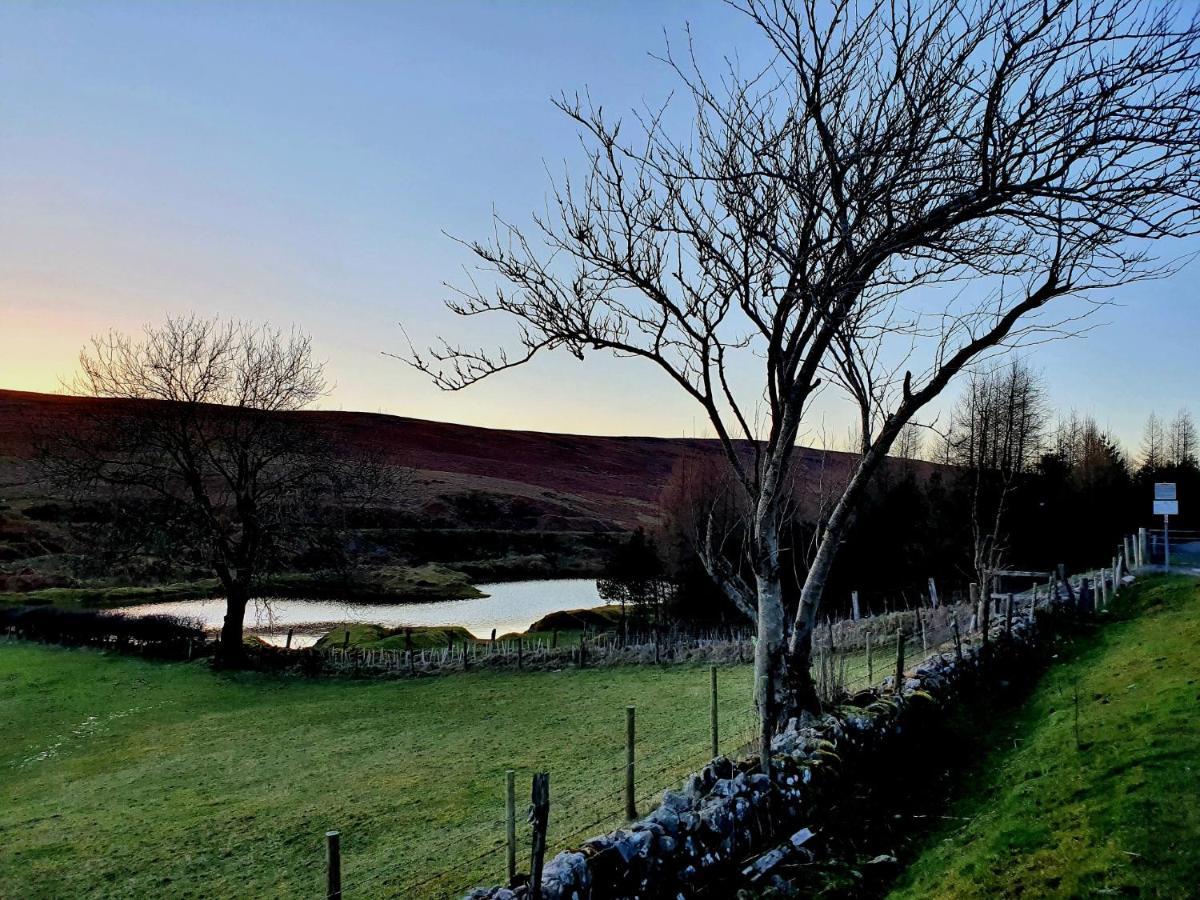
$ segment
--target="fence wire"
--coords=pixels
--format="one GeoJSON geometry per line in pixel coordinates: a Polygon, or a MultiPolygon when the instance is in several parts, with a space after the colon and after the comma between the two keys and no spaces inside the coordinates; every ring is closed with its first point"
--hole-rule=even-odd
{"type": "MultiPolygon", "coordinates": [[[[1045,606],[1060,587],[1044,579],[1024,591],[994,592],[976,605],[961,603],[827,624],[814,637],[813,674],[823,701],[834,700],[897,677],[934,655],[950,655],[980,643],[983,602],[990,603],[989,618],[993,629],[1034,614],[1035,601],[1045,606]]],[[[499,799],[495,816],[467,830],[456,829],[430,856],[416,861],[421,871],[413,871],[414,859],[343,880],[344,898],[386,896],[436,898],[461,897],[475,886],[507,882],[507,846],[503,799],[499,799]]],[[[560,789],[552,771],[546,859],[587,839],[625,825],[626,772],[625,747],[603,747],[592,770],[583,778],[573,771],[567,790],[560,789]]],[[[710,722],[703,728],[682,732],[637,718],[633,793],[638,814],[646,814],[666,788],[678,788],[686,777],[708,763],[712,757],[710,722]]],[[[758,713],[751,705],[730,710],[726,703],[718,716],[719,752],[735,760],[758,754],[760,731],[758,713]]],[[[530,871],[531,836],[525,798],[533,771],[517,771],[516,871],[530,871]]],[[[1095,579],[1113,571],[1098,569],[1083,576],[1095,579]]],[[[708,667],[696,667],[697,677],[709,677],[708,667]]],[[[726,633],[712,636],[714,642],[736,636],[726,633]]],[[[543,642],[541,653],[551,649],[543,642]]]]}

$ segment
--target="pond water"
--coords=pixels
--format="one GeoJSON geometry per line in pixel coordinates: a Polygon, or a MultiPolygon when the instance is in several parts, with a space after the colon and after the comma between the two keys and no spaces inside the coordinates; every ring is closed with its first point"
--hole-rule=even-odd
{"type": "MultiPolygon", "coordinates": [[[[310,646],[335,624],[349,622],[373,623],[388,627],[461,625],[478,638],[488,638],[493,628],[500,634],[525,630],[534,622],[551,612],[603,606],[595,581],[590,579],[549,579],[477,585],[488,597],[453,601],[387,604],[352,601],[289,599],[276,598],[253,601],[246,612],[246,631],[274,644],[283,645],[289,628],[295,629],[292,646],[310,646]]],[[[224,615],[224,599],[216,598],[135,605],[115,610],[130,615],[166,614],[198,620],[206,630],[219,631],[224,615]]]]}

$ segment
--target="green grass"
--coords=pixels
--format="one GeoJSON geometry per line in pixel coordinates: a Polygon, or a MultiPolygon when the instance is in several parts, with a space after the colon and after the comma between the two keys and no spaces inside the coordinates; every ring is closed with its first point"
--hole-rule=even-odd
{"type": "MultiPolygon", "coordinates": [[[[388,628],[375,624],[353,622],[338,625],[317,640],[315,646],[320,648],[349,646],[358,648],[406,650],[405,628],[388,628]],[[346,637],[347,631],[349,635],[348,643],[346,637]]],[[[460,649],[464,641],[478,641],[468,630],[460,626],[413,626],[411,630],[412,647],[417,650],[442,649],[447,647],[449,635],[454,635],[454,646],[460,649]]]]}
{"type": "Polygon", "coordinates": [[[1027,704],[993,728],[991,736],[997,747],[952,813],[958,823],[935,834],[892,893],[897,898],[1154,896],[1190,897],[1200,884],[1200,664],[1200,581],[1179,576],[1150,579],[1125,593],[1114,608],[1116,620],[1070,648],[1063,663],[1050,669],[1027,704]],[[1074,722],[1078,690],[1078,744],[1074,722]]]}
{"type": "MultiPolygon", "coordinates": [[[[313,681],[245,674],[216,675],[200,664],[166,664],[91,652],[0,641],[0,897],[229,897],[316,896],[322,884],[324,832],[341,829],[347,897],[438,896],[437,885],[412,886],[428,874],[455,867],[496,845],[502,837],[504,770],[517,769],[519,809],[524,812],[532,771],[548,770],[552,784],[551,843],[560,845],[573,829],[586,836],[619,823],[625,705],[637,704],[642,759],[638,793],[646,800],[708,758],[708,669],[689,666],[527,673],[483,672],[407,681],[313,681]]],[[[736,744],[732,722],[748,727],[750,672],[741,667],[721,671],[722,715],[727,724],[725,746],[736,744]]],[[[503,852],[471,864],[439,884],[448,891],[503,878],[503,852]]]]}
{"type": "MultiPolygon", "coordinates": [[[[431,564],[417,567],[385,566],[363,569],[349,578],[337,572],[287,573],[262,576],[256,589],[259,596],[312,597],[339,597],[379,601],[428,602],[485,597],[463,573],[443,566],[431,564]]],[[[216,578],[160,585],[139,586],[95,584],[89,586],[44,588],[25,592],[0,592],[0,604],[33,605],[52,605],[68,607],[108,607],[223,596],[223,589],[216,578]]]]}
{"type": "Polygon", "coordinates": [[[222,589],[215,578],[196,581],[153,586],[56,587],[23,592],[0,593],[0,604],[27,605],[51,605],[71,608],[86,607],[107,607],[190,599],[201,599],[220,595],[222,589]]]}

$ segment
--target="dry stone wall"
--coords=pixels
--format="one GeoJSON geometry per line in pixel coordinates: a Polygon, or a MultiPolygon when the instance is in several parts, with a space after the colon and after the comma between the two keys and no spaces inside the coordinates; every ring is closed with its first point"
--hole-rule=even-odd
{"type": "MultiPolygon", "coordinates": [[[[823,819],[832,798],[859,767],[886,764],[889,745],[908,729],[918,727],[922,714],[936,713],[973,691],[989,688],[1031,664],[1042,646],[1056,631],[1068,604],[1047,601],[1033,613],[1013,620],[1010,631],[1003,621],[994,621],[989,643],[931,656],[905,674],[905,683],[895,692],[890,675],[879,688],[861,692],[843,705],[820,716],[795,719],[772,740],[772,780],[761,774],[757,756],[737,762],[721,757],[688,778],[679,790],[667,790],[656,810],[630,826],[595,837],[545,863],[540,892],[545,900],[687,899],[718,878],[727,877],[754,854],[788,841],[800,847],[812,833],[806,827],[823,819]]],[[[469,900],[520,900],[529,896],[528,886],[479,888],[468,895],[469,900]]]]}

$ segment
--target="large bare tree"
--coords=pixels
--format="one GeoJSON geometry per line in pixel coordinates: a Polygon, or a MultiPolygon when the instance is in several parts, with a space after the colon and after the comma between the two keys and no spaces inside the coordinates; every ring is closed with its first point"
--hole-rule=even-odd
{"type": "Polygon", "coordinates": [[[748,508],[749,577],[710,554],[708,563],[734,602],[757,622],[758,703],[764,718],[778,720],[817,703],[809,670],[812,631],[831,565],[866,487],[902,430],[957,374],[997,348],[1072,332],[1092,293],[1172,271],[1148,252],[1152,241],[1194,233],[1200,184],[1200,60],[1197,24],[1175,3],[1150,0],[735,0],[769,48],[770,63],[745,73],[735,63],[711,77],[688,50],[663,54],[694,111],[689,128],[673,131],[661,109],[615,120],[585,97],[563,96],[555,103],[582,131],[587,164],[555,184],[550,205],[527,229],[498,218],[491,240],[466,243],[483,271],[448,304],[461,316],[503,315],[517,323],[516,350],[479,351],[446,343],[407,358],[446,389],[459,389],[551,350],[604,351],[652,362],[705,410],[748,508]],[[811,427],[814,399],[825,389],[844,391],[861,425],[861,445],[853,473],[825,519],[794,616],[786,612],[781,587],[779,526],[800,429],[811,427]]]}
{"type": "Polygon", "coordinates": [[[339,490],[344,472],[334,451],[320,433],[294,415],[325,393],[323,366],[312,354],[311,340],[303,334],[215,319],[185,317],[146,327],[140,337],[114,333],[94,338],[80,356],[80,372],[70,386],[75,393],[119,401],[96,408],[84,433],[65,436],[47,447],[46,462],[61,480],[114,498],[142,519],[147,531],[173,552],[198,552],[216,575],[227,598],[219,656],[228,664],[243,657],[243,619],[255,582],[269,562],[339,490]]]}

